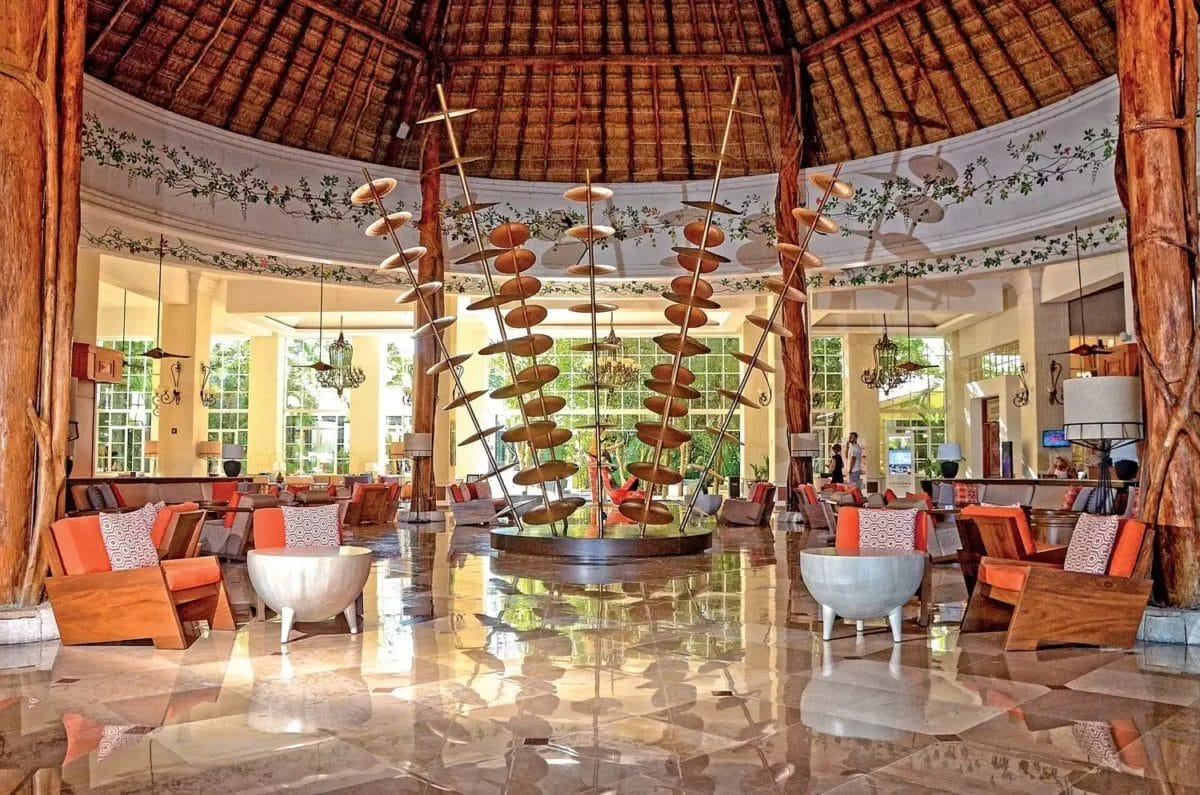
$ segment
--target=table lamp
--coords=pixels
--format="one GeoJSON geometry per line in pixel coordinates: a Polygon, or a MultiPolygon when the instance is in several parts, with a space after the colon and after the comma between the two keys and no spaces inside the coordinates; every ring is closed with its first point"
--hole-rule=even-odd
{"type": "Polygon", "coordinates": [[[242,445],[234,444],[223,444],[221,456],[224,460],[222,465],[225,474],[229,477],[236,477],[240,474],[242,466],[240,459],[245,455],[245,449],[242,445]]]}
{"type": "Polygon", "coordinates": [[[958,442],[947,442],[938,444],[937,451],[937,458],[940,463],[942,478],[952,479],[957,476],[959,469],[959,463],[963,458],[961,446],[958,442]]]}
{"type": "Polygon", "coordinates": [[[1113,450],[1135,442],[1143,437],[1144,429],[1140,378],[1129,376],[1104,376],[1071,379],[1064,382],[1064,435],[1070,442],[1096,451],[1099,455],[1099,473],[1094,506],[1096,513],[1109,514],[1115,510],[1110,473],[1113,450]]]}
{"type": "Polygon", "coordinates": [[[219,459],[222,453],[222,445],[220,441],[216,440],[208,440],[197,443],[196,451],[197,457],[204,458],[209,462],[208,473],[210,476],[214,475],[212,462],[219,459]]]}

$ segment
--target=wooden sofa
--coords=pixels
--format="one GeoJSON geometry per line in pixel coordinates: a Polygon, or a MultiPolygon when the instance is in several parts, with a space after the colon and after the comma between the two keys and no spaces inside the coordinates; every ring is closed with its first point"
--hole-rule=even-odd
{"type": "MultiPolygon", "coordinates": [[[[204,619],[213,630],[235,630],[233,615],[217,558],[212,556],[161,560],[158,566],[120,571],[112,571],[101,533],[99,515],[63,518],[42,532],[40,541],[51,571],[45,586],[64,645],[151,639],[158,649],[185,649],[195,637],[189,623],[204,619]]],[[[170,522],[164,520],[162,532],[152,531],[152,539],[158,547],[166,540],[170,522]]]]}

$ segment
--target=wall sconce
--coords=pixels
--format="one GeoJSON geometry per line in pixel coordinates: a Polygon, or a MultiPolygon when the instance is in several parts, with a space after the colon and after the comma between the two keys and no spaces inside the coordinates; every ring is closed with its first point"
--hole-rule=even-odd
{"type": "Polygon", "coordinates": [[[1051,378],[1051,386],[1048,397],[1049,405],[1063,405],[1063,394],[1060,384],[1063,370],[1062,365],[1055,360],[1051,360],[1049,367],[1051,378]]]}
{"type": "Polygon", "coordinates": [[[210,390],[208,386],[213,370],[210,366],[202,362],[200,368],[202,376],[199,394],[200,403],[206,408],[210,409],[214,408],[218,405],[220,398],[220,394],[215,390],[210,390]]]}
{"type": "Polygon", "coordinates": [[[1022,408],[1028,405],[1030,400],[1030,391],[1025,378],[1026,366],[1022,363],[1017,374],[1021,383],[1021,389],[1014,394],[1011,400],[1013,407],[1022,408]]]}
{"type": "Polygon", "coordinates": [[[180,388],[180,382],[182,367],[181,361],[175,360],[168,369],[172,382],[171,388],[161,386],[152,397],[152,412],[155,416],[159,415],[161,407],[167,405],[179,405],[182,400],[182,394],[180,388]]]}

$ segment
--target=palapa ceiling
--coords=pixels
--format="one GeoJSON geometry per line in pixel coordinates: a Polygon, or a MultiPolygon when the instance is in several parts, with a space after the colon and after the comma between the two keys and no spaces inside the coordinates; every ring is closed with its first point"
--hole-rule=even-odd
{"type": "Polygon", "coordinates": [[[411,124],[436,108],[432,80],[444,81],[451,106],[480,108],[460,125],[463,154],[481,156],[468,172],[498,178],[575,182],[587,167],[605,181],[677,180],[709,176],[712,165],[697,154],[716,150],[734,75],[743,76],[742,106],[760,116],[738,116],[727,175],[774,172],[779,161],[781,87],[791,84],[783,70],[798,72],[807,163],[828,163],[887,152],[967,133],[1052,103],[1114,72],[1116,51],[1112,0],[442,0],[88,0],[87,69],[92,75],[163,108],[228,130],[303,149],[397,166],[418,167],[423,130],[411,124]]]}

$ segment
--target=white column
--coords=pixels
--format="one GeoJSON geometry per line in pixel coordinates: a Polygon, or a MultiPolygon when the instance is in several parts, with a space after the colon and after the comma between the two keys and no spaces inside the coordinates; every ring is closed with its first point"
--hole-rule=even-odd
{"type": "MultiPolygon", "coordinates": [[[[454,447],[455,464],[451,478],[462,480],[468,475],[486,473],[490,466],[481,444],[472,444],[464,447],[454,447]]],[[[488,357],[476,354],[464,364],[462,377],[464,388],[470,391],[486,388],[489,368],[488,357]]],[[[482,347],[482,342],[487,336],[485,324],[475,317],[462,313],[455,325],[461,340],[476,342],[475,348],[482,347]]],[[[459,408],[452,413],[456,436],[461,440],[474,432],[466,408],[459,408]]],[[[484,428],[489,427],[488,416],[484,411],[487,405],[486,397],[475,402],[473,406],[480,410],[479,418],[484,428]]],[[[471,346],[464,343],[457,352],[473,352],[471,346]]],[[[443,378],[449,388],[453,388],[453,378],[446,374],[443,378]]],[[[448,395],[446,400],[438,405],[444,405],[449,399],[448,395]]]]}
{"type": "Polygon", "coordinates": [[[164,305],[161,339],[158,344],[169,352],[188,355],[188,359],[163,359],[158,362],[158,389],[170,389],[173,384],[171,369],[175,361],[181,364],[179,384],[181,399],[179,403],[163,406],[160,412],[158,437],[159,445],[158,473],[164,476],[193,476],[206,474],[209,468],[208,462],[196,456],[197,443],[209,439],[207,410],[199,401],[200,363],[209,359],[211,340],[212,298],[217,283],[209,276],[197,273],[188,273],[188,303],[184,305],[164,305]]]}
{"type": "MultiPolygon", "coordinates": [[[[743,442],[741,460],[741,477],[744,483],[751,483],[754,479],[752,465],[761,465],[765,457],[771,470],[771,475],[778,483],[780,476],[776,467],[770,465],[772,449],[771,425],[769,419],[771,411],[766,407],[755,409],[741,407],[741,436],[743,442]]],[[[759,327],[744,321],[740,330],[740,349],[747,354],[752,353],[763,332],[759,327]]],[[[759,395],[767,392],[762,371],[756,371],[750,375],[745,394],[751,400],[757,402],[759,395]]],[[[760,296],[756,302],[755,313],[763,317],[769,313],[766,296],[760,296]]],[[[763,360],[769,362],[769,351],[764,351],[763,360]]],[[[777,401],[783,397],[779,392],[774,396],[777,401]]],[[[782,476],[786,482],[786,470],[782,476]]],[[[743,373],[747,367],[742,366],[743,373]]]]}
{"type": "MultiPolygon", "coordinates": [[[[79,438],[69,444],[69,454],[73,459],[72,477],[90,477],[94,475],[94,468],[96,425],[96,383],[72,378],[72,419],[78,423],[79,438]]],[[[74,318],[73,342],[96,344],[98,337],[98,296],[100,263],[101,255],[96,251],[82,250],[78,252],[74,318]]]]}
{"type": "MultiPolygon", "coordinates": [[[[1014,467],[1014,477],[1033,477],[1049,468],[1051,452],[1041,448],[1041,429],[1063,427],[1063,405],[1052,405],[1049,400],[1050,370],[1051,353],[1065,350],[1068,346],[1069,330],[1068,303],[1042,303],[1042,269],[1028,268],[1014,274],[1012,283],[1016,293],[1019,335],[1018,342],[1022,360],[1026,367],[1026,382],[1030,391],[1030,403],[1021,410],[1021,432],[1019,442],[1024,463],[1023,472],[1014,467]]],[[[1056,359],[1066,368],[1069,357],[1061,356],[1056,359]]]]}
{"type": "MultiPolygon", "coordinates": [[[[862,372],[874,366],[873,347],[877,337],[870,334],[850,334],[845,337],[844,347],[847,373],[844,382],[844,427],[843,438],[837,441],[844,445],[850,432],[858,432],[864,459],[864,483],[867,478],[882,480],[880,458],[882,447],[878,390],[866,386],[861,379],[862,372]]],[[[849,463],[847,451],[842,450],[848,473],[849,463]]]]}
{"type": "Polygon", "coordinates": [[[275,465],[283,460],[283,423],[284,391],[286,384],[285,341],[278,333],[250,339],[247,469],[248,473],[276,472],[275,465]]]}
{"type": "Polygon", "coordinates": [[[366,379],[361,387],[348,391],[350,432],[349,445],[349,467],[351,473],[369,472],[376,463],[385,472],[387,460],[384,442],[384,415],[383,394],[385,382],[390,376],[385,363],[386,347],[378,335],[357,335],[348,339],[354,348],[353,365],[362,368],[366,379]]]}

